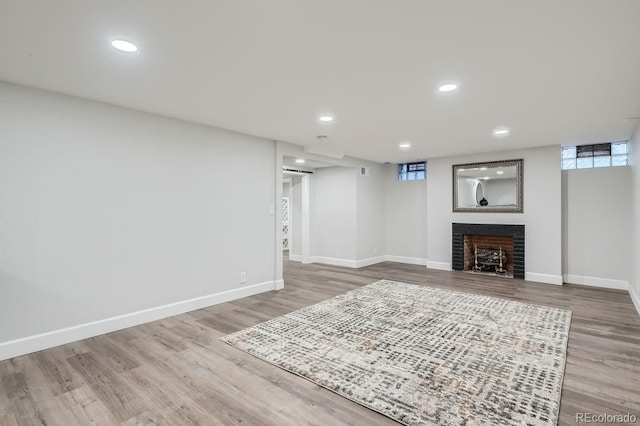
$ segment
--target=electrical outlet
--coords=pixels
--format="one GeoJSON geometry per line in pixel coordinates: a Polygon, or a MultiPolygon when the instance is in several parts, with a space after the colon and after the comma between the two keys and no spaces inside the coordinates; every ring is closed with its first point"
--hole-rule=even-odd
{"type": "Polygon", "coordinates": [[[247,277],[246,272],[241,272],[240,275],[240,284],[245,284],[247,280],[247,277]]]}

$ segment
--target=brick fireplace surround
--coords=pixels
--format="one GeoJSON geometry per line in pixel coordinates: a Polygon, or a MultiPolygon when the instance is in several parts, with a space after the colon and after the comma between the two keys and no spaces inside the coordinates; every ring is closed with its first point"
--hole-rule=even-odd
{"type": "Polygon", "coordinates": [[[452,270],[464,271],[464,251],[465,247],[464,240],[465,235],[482,236],[509,237],[513,238],[513,253],[509,253],[512,257],[512,263],[509,268],[511,273],[511,266],[512,266],[513,277],[519,279],[524,279],[525,275],[525,232],[524,225],[479,224],[457,223],[452,223],[452,270]]]}

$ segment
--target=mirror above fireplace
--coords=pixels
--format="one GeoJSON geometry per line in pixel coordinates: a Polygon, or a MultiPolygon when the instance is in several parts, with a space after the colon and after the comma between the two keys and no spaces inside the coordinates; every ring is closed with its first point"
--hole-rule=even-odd
{"type": "Polygon", "coordinates": [[[472,163],[453,165],[453,212],[500,212],[523,213],[523,159],[477,163],[472,163]]]}

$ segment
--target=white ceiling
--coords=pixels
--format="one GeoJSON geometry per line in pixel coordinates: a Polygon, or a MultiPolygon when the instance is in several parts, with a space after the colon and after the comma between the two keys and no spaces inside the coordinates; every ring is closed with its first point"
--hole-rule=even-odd
{"type": "Polygon", "coordinates": [[[283,165],[292,168],[298,169],[309,170],[321,168],[334,166],[333,162],[326,162],[314,160],[306,159],[304,163],[302,164],[295,162],[299,158],[286,155],[283,155],[283,165]]]}
{"type": "Polygon", "coordinates": [[[622,120],[640,115],[640,1],[636,0],[383,0],[269,0],[102,1],[80,0],[0,0],[0,79],[301,145],[325,143],[348,155],[376,161],[400,162],[448,155],[557,144],[590,143],[628,139],[639,120],[622,120]],[[117,52],[109,46],[113,38],[125,38],[138,44],[140,52],[129,55],[117,52]],[[452,81],[460,84],[458,92],[443,94],[436,91],[439,84],[452,81]],[[498,139],[491,135],[496,126],[510,126],[512,135],[498,139]],[[322,113],[334,114],[336,123],[322,126],[316,119],[322,113]],[[415,145],[408,151],[400,151],[396,145],[407,140],[415,145]],[[327,142],[316,142],[319,134],[328,135],[327,142]]]}

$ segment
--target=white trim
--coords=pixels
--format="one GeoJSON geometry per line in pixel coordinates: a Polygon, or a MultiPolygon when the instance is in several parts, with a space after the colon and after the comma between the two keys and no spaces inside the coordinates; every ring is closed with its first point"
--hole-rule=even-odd
{"type": "Polygon", "coordinates": [[[372,258],[364,259],[356,261],[356,268],[359,268],[372,265],[375,264],[386,261],[386,256],[378,256],[372,258]]]}
{"type": "Polygon", "coordinates": [[[307,259],[309,263],[321,263],[336,266],[340,266],[352,268],[357,268],[357,262],[353,260],[341,259],[337,258],[333,258],[318,256],[311,256],[307,259]]]}
{"type": "Polygon", "coordinates": [[[525,272],[525,280],[530,281],[549,284],[558,285],[563,285],[563,280],[562,275],[558,275],[542,274],[537,273],[525,272]]]}
{"type": "Polygon", "coordinates": [[[400,256],[390,255],[386,255],[385,257],[386,261],[393,262],[418,265],[425,266],[427,265],[427,259],[400,256]]]}
{"type": "MultiPolygon", "coordinates": [[[[283,221],[282,210],[283,182],[284,178],[282,174],[283,156],[280,142],[274,141],[274,160],[276,171],[274,178],[274,183],[275,187],[273,205],[273,223],[275,230],[274,234],[275,240],[275,251],[274,280],[283,279],[283,246],[283,221]]],[[[271,206],[269,206],[269,212],[271,215],[271,206]]]]}
{"type": "Polygon", "coordinates": [[[300,239],[301,245],[300,252],[303,259],[303,263],[309,263],[308,259],[310,256],[310,245],[311,238],[310,215],[311,209],[310,194],[311,188],[309,175],[304,175],[301,180],[301,208],[300,239]]]}
{"type": "Polygon", "coordinates": [[[635,306],[636,310],[640,316],[640,296],[634,289],[633,285],[630,284],[628,288],[629,293],[631,297],[632,301],[635,306]]]}
{"type": "Polygon", "coordinates": [[[280,280],[276,280],[274,284],[274,289],[276,290],[280,290],[284,288],[284,280],[282,279],[280,280]]]}
{"type": "Polygon", "coordinates": [[[605,288],[614,289],[625,290],[629,290],[629,282],[627,281],[604,278],[585,276],[576,275],[570,274],[564,274],[563,277],[565,283],[577,284],[581,285],[605,288]]]}
{"type": "Polygon", "coordinates": [[[426,264],[426,268],[429,269],[443,270],[447,271],[451,271],[451,263],[444,262],[428,261],[427,259],[426,264]]]}
{"type": "Polygon", "coordinates": [[[289,260],[298,262],[302,262],[302,255],[297,255],[289,254],[289,260]]]}
{"type": "Polygon", "coordinates": [[[64,344],[88,338],[168,317],[241,298],[277,289],[278,281],[270,281],[252,285],[156,307],[61,329],[0,343],[0,361],[22,355],[64,344]]]}

